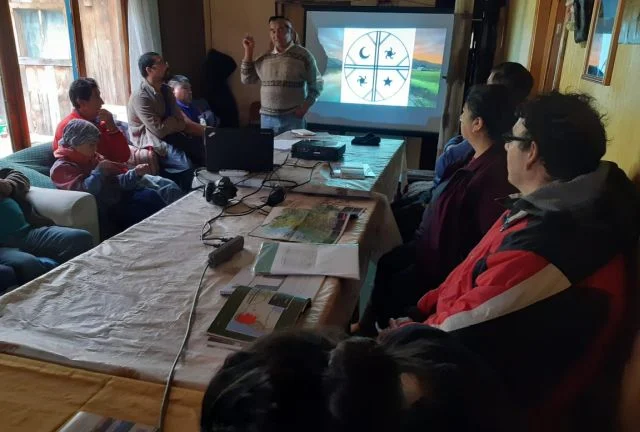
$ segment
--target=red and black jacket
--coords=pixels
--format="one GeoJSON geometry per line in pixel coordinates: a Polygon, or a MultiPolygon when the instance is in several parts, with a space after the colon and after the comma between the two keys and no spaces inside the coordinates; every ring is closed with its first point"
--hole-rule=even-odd
{"type": "Polygon", "coordinates": [[[417,307],[428,317],[425,323],[458,335],[466,345],[482,355],[501,376],[517,401],[534,416],[540,413],[562,416],[589,385],[606,362],[606,356],[620,330],[627,294],[624,253],[635,246],[640,230],[640,199],[634,186],[615,164],[604,161],[597,170],[567,182],[554,182],[527,196],[512,198],[507,204],[508,209],[464,260],[439,287],[423,296],[417,307]]]}

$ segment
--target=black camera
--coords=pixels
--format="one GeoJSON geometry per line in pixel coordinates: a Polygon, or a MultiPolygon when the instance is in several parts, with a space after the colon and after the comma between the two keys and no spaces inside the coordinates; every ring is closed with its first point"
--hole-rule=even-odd
{"type": "Polygon", "coordinates": [[[207,201],[219,206],[223,207],[227,205],[229,201],[235,197],[237,193],[237,187],[232,182],[229,177],[221,177],[216,183],[210,182],[208,183],[205,189],[205,197],[207,201]]]}

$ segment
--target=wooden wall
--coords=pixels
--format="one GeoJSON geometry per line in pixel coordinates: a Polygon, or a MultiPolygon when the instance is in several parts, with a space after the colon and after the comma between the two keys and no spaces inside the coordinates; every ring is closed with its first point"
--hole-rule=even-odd
{"type": "Polygon", "coordinates": [[[567,44],[560,87],[561,91],[578,91],[587,93],[595,98],[599,107],[607,116],[606,125],[609,141],[608,149],[605,158],[615,162],[629,174],[640,168],[640,140],[637,139],[638,121],[640,114],[640,94],[635,83],[640,75],[640,45],[619,45],[615,61],[611,85],[605,86],[581,79],[586,49],[573,41],[573,37],[571,33],[567,44]]]}
{"type": "Polygon", "coordinates": [[[29,129],[33,143],[40,140],[36,135],[53,136],[58,122],[71,111],[72,106],[68,97],[68,90],[73,78],[72,66],[49,65],[47,61],[43,61],[42,64],[25,65],[20,63],[20,72],[25,98],[26,109],[29,121],[29,129]]]}
{"type": "Polygon", "coordinates": [[[120,105],[126,105],[129,97],[129,83],[127,74],[126,57],[126,46],[123,42],[125,36],[121,6],[120,0],[93,0],[79,2],[80,20],[87,76],[94,78],[100,87],[102,97],[107,104],[120,105]]]}
{"type": "Polygon", "coordinates": [[[259,85],[243,85],[240,81],[240,65],[244,52],[242,45],[242,39],[246,33],[251,33],[256,39],[256,53],[261,53],[267,50],[269,42],[269,35],[268,18],[274,14],[275,10],[274,2],[270,0],[207,0],[204,7],[208,9],[208,20],[210,28],[210,38],[207,42],[207,49],[213,48],[234,58],[239,66],[229,79],[229,83],[238,103],[240,118],[240,122],[245,125],[248,121],[250,104],[255,101],[259,101],[259,85]]]}
{"type": "MultiPolygon", "coordinates": [[[[573,34],[569,32],[560,82],[560,91],[566,92],[575,91],[587,93],[594,97],[600,110],[607,115],[606,126],[609,139],[608,150],[604,159],[615,161],[629,174],[640,168],[640,141],[634,138],[633,132],[640,114],[640,97],[634,86],[635,81],[640,74],[640,45],[619,45],[616,57],[611,86],[605,86],[587,81],[581,78],[585,55],[585,44],[576,44],[573,40],[573,34]]],[[[525,66],[530,67],[530,49],[533,37],[533,29],[536,13],[536,0],[509,0],[509,21],[507,25],[506,48],[506,60],[521,62],[525,66]]]]}

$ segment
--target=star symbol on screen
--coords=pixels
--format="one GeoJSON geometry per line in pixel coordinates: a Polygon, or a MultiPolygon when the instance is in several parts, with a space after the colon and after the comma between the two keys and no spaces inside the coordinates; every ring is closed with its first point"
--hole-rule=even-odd
{"type": "Polygon", "coordinates": [[[392,82],[392,81],[388,76],[384,81],[384,86],[390,86],[392,82]]]}
{"type": "Polygon", "coordinates": [[[393,59],[396,53],[391,46],[388,50],[385,50],[386,55],[385,56],[386,59],[393,59]]]}

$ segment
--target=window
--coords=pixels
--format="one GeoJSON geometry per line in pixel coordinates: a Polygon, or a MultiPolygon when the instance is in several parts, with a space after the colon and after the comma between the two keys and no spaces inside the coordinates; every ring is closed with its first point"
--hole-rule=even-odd
{"type": "Polygon", "coordinates": [[[126,120],[126,104],[130,94],[126,13],[126,0],[10,0],[6,2],[0,0],[0,61],[8,80],[0,91],[0,157],[6,155],[13,148],[20,149],[30,145],[50,142],[58,124],[73,108],[68,98],[68,89],[75,77],[86,76],[95,78],[100,86],[106,109],[110,110],[118,120],[126,120]],[[9,134],[9,118],[13,123],[9,134]]]}
{"type": "MultiPolygon", "coordinates": [[[[68,31],[64,11],[60,10],[16,9],[14,15],[19,56],[32,58],[63,59],[71,61],[71,55],[68,31]]],[[[64,2],[60,5],[64,8],[64,2]]]]}
{"type": "Polygon", "coordinates": [[[71,54],[72,47],[67,20],[64,0],[50,0],[45,3],[41,2],[24,3],[20,2],[10,2],[16,47],[31,141],[32,145],[51,141],[58,123],[71,109],[71,104],[65,95],[74,77],[74,70],[71,54]]]}

